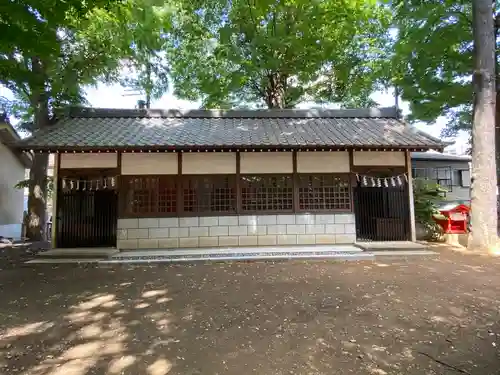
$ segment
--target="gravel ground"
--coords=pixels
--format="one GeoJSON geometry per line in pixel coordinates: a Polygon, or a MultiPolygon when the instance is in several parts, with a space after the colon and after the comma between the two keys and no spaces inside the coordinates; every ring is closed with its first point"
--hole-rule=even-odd
{"type": "Polygon", "coordinates": [[[496,259],[445,252],[437,259],[415,259],[381,263],[282,262],[278,263],[216,263],[212,264],[90,267],[63,266],[55,267],[46,266],[13,268],[0,270],[0,374],[62,375],[113,374],[142,375],[238,374],[377,374],[470,374],[487,375],[500,373],[500,259],[496,259]]]}

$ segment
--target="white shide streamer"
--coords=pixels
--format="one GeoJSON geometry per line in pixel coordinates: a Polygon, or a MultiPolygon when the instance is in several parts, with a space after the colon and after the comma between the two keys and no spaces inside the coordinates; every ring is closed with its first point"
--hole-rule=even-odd
{"type": "Polygon", "coordinates": [[[86,180],[74,178],[61,178],[61,186],[62,190],[66,191],[71,190],[80,190],[85,191],[87,190],[92,191],[110,189],[114,189],[116,186],[117,177],[113,176],[109,177],[102,177],[104,178],[86,180]]]}
{"type": "Polygon", "coordinates": [[[406,173],[401,174],[389,177],[373,177],[360,174],[356,174],[357,181],[360,182],[361,186],[374,187],[394,187],[401,186],[408,182],[408,177],[406,173]]]}

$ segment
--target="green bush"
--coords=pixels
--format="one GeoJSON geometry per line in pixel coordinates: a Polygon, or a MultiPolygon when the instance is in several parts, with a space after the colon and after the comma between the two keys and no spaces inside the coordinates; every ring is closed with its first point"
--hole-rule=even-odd
{"type": "Polygon", "coordinates": [[[427,239],[432,240],[436,240],[440,238],[442,234],[441,227],[434,221],[433,216],[438,215],[439,217],[438,204],[443,200],[447,190],[442,187],[438,184],[430,180],[419,178],[415,178],[413,182],[414,205],[415,211],[415,220],[423,226],[425,230],[427,239]]]}

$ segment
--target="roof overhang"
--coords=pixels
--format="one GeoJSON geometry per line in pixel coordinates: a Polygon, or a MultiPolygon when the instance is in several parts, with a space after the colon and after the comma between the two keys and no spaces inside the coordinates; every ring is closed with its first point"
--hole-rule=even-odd
{"type": "Polygon", "coordinates": [[[79,147],[69,146],[37,147],[24,150],[25,151],[40,153],[108,153],[114,152],[131,153],[152,153],[161,152],[165,153],[190,152],[266,152],[289,151],[307,152],[330,151],[347,151],[351,150],[358,151],[402,151],[421,152],[431,150],[442,151],[442,148],[422,146],[394,146],[394,145],[370,147],[371,146],[332,146],[314,145],[296,146],[274,145],[243,145],[209,146],[198,145],[188,146],[162,146],[158,145],[145,147],[133,146],[115,147],[117,146],[104,147],[79,147]]]}
{"type": "Polygon", "coordinates": [[[13,154],[26,169],[31,168],[32,162],[32,156],[30,152],[22,152],[27,150],[19,149],[16,145],[21,139],[17,133],[11,125],[7,123],[0,123],[0,139],[1,143],[5,145],[13,154]]]}

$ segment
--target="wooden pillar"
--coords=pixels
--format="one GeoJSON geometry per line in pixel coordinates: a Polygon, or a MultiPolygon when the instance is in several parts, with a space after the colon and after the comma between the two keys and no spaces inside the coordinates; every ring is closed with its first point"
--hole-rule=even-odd
{"type": "Polygon", "coordinates": [[[410,241],[416,241],[416,229],[415,216],[414,199],[413,190],[412,171],[411,152],[407,150],[405,153],[405,167],[408,179],[408,184],[409,204],[410,226],[410,241]]]}
{"type": "Polygon", "coordinates": [[[117,220],[124,215],[125,197],[123,193],[124,182],[122,179],[122,153],[118,151],[117,154],[116,183],[117,205],[118,203],[117,212],[117,220]]]}
{"type": "Polygon", "coordinates": [[[182,177],[183,171],[183,167],[182,165],[183,161],[182,152],[179,151],[177,154],[177,162],[178,166],[176,188],[176,198],[177,202],[176,207],[177,217],[180,217],[184,209],[183,198],[183,181],[182,177]]]}
{"type": "Polygon", "coordinates": [[[292,153],[293,173],[292,177],[293,199],[293,212],[295,213],[299,212],[300,205],[299,202],[300,197],[299,196],[299,178],[297,170],[298,168],[298,158],[297,151],[293,150],[292,153]]]}
{"type": "Polygon", "coordinates": [[[356,176],[354,170],[354,152],[353,148],[348,150],[349,154],[349,178],[350,196],[350,200],[351,212],[355,212],[354,190],[357,186],[357,181],[356,176]]]}
{"type": "Polygon", "coordinates": [[[239,216],[240,215],[242,211],[242,205],[241,184],[241,155],[240,150],[236,151],[236,172],[235,176],[236,180],[235,182],[236,196],[236,212],[239,216]]]}
{"type": "Polygon", "coordinates": [[[57,228],[59,224],[58,215],[58,193],[60,188],[59,175],[61,154],[57,152],[54,156],[53,179],[53,190],[51,198],[52,200],[52,216],[51,239],[51,244],[52,248],[57,248],[57,228]]]}

